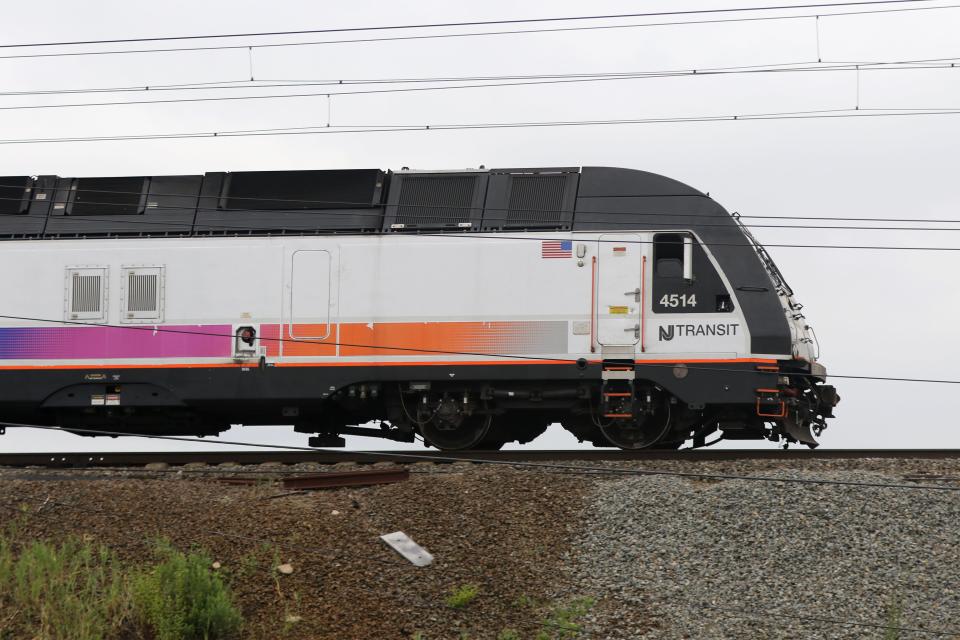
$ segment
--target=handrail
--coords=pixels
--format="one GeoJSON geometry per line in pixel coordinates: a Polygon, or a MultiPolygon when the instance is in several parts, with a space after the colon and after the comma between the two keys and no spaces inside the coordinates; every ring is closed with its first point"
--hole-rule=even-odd
{"type": "Polygon", "coordinates": [[[591,282],[591,297],[590,320],[590,352],[593,353],[596,351],[595,332],[595,318],[597,313],[596,302],[596,283],[597,261],[597,257],[593,255],[592,259],[591,282]]]}
{"type": "Polygon", "coordinates": [[[645,352],[645,312],[646,276],[647,255],[642,256],[641,279],[640,312],[641,317],[640,328],[641,352],[645,352]]]}
{"type": "Polygon", "coordinates": [[[788,297],[792,297],[794,293],[791,287],[788,285],[779,269],[762,244],[759,243],[747,227],[742,223],[739,213],[733,212],[731,216],[735,223],[753,247],[758,256],[765,266],[768,272],[774,281],[775,286],[782,290],[788,297]]]}

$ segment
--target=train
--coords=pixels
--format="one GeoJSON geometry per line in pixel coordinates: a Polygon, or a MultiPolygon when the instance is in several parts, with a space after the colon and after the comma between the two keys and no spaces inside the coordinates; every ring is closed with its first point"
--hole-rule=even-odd
{"type": "Polygon", "coordinates": [[[582,442],[621,449],[703,447],[722,440],[761,440],[814,447],[840,399],[819,359],[819,345],[796,297],[767,251],[740,220],[705,193],[665,176],[633,169],[588,166],[427,171],[374,169],[212,172],[201,175],[66,178],[52,175],[0,177],[0,403],[0,424],[55,426],[77,434],[211,436],[237,425],[290,425],[315,447],[344,447],[347,434],[423,444],[443,450],[496,450],[508,443],[528,444],[557,422],[582,442]]]}

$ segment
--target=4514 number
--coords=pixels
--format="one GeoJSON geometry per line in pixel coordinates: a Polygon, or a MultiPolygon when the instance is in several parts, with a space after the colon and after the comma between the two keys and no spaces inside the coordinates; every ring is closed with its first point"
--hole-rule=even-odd
{"type": "Polygon", "coordinates": [[[686,308],[688,307],[695,308],[697,303],[695,294],[664,294],[658,303],[663,307],[676,308],[686,308]]]}

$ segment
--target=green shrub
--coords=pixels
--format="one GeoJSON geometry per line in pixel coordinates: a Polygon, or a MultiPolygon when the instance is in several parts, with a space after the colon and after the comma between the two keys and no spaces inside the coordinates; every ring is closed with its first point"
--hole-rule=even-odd
{"type": "Polygon", "coordinates": [[[153,629],[157,640],[214,640],[236,634],[243,620],[239,610],[234,604],[230,591],[219,575],[211,570],[212,560],[202,552],[183,553],[164,543],[158,547],[160,562],[150,570],[135,577],[133,587],[133,602],[135,614],[140,621],[153,629]]]}
{"type": "Polygon", "coordinates": [[[0,533],[0,604],[18,613],[12,623],[20,630],[29,630],[29,637],[39,640],[100,640],[118,635],[129,619],[130,607],[129,591],[119,562],[107,548],[72,537],[58,546],[47,542],[34,542],[15,555],[11,540],[0,533]]]}
{"type": "Polygon", "coordinates": [[[479,586],[472,584],[464,584],[457,588],[452,589],[450,595],[446,598],[445,602],[448,607],[460,609],[465,607],[476,598],[479,593],[479,586]]]}

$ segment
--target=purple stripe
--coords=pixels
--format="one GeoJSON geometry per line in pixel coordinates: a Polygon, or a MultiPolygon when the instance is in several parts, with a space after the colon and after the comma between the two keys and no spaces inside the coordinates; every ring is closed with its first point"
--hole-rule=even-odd
{"type": "Polygon", "coordinates": [[[160,331],[154,331],[152,326],[126,327],[107,326],[33,327],[0,328],[0,359],[94,359],[204,357],[229,357],[232,352],[232,327],[228,325],[159,326],[160,331]]]}

